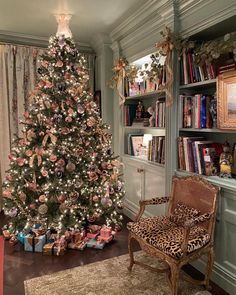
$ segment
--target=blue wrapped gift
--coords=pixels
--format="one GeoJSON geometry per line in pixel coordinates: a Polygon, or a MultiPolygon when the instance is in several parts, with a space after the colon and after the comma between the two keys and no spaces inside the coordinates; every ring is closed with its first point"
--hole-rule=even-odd
{"type": "Polygon", "coordinates": [[[87,243],[87,247],[89,248],[102,249],[104,248],[105,244],[104,242],[100,242],[95,239],[90,239],[87,243]]]}
{"type": "Polygon", "coordinates": [[[24,241],[25,237],[30,231],[31,230],[29,226],[28,228],[24,228],[23,231],[18,233],[17,236],[17,240],[22,244],[24,244],[24,241]]]}
{"type": "Polygon", "coordinates": [[[26,235],[24,239],[24,249],[25,251],[36,252],[43,252],[43,246],[47,243],[47,239],[48,239],[50,235],[50,231],[48,230],[45,234],[37,236],[33,233],[29,234],[26,235]]]}

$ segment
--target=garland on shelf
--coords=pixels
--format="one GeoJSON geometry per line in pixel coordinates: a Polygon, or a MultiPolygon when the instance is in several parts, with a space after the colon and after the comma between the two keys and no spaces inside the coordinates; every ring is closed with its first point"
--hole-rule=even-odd
{"type": "Polygon", "coordinates": [[[166,91],[166,105],[169,106],[173,103],[173,70],[172,55],[174,48],[177,52],[179,59],[185,50],[193,49],[194,51],[196,65],[201,65],[205,63],[215,63],[221,56],[229,53],[233,54],[234,61],[236,62],[236,32],[226,34],[223,39],[211,40],[202,42],[185,39],[182,39],[180,35],[172,32],[170,28],[166,27],[160,33],[163,39],[155,44],[157,52],[151,55],[151,65],[146,64],[144,70],[140,70],[134,65],[130,65],[125,57],[120,58],[114,65],[113,69],[113,76],[108,83],[110,87],[117,90],[122,104],[125,102],[125,96],[121,93],[123,92],[122,85],[122,81],[126,78],[131,82],[137,78],[137,72],[141,76],[145,77],[145,79],[155,80],[159,78],[161,74],[161,70],[160,59],[165,57],[166,79],[166,85],[159,88],[166,91]]]}

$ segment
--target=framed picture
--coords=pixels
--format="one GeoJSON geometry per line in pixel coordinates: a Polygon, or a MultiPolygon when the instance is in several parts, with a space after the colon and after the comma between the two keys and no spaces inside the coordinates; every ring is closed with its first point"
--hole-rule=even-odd
{"type": "Polygon", "coordinates": [[[223,129],[227,129],[236,130],[236,71],[228,71],[230,72],[225,72],[221,74],[218,76],[217,85],[217,94],[218,102],[217,106],[218,110],[218,128],[223,129]]]}

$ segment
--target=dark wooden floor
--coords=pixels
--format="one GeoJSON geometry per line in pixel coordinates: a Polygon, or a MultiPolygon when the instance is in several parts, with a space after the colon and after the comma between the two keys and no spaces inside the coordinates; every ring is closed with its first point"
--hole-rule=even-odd
{"type": "MultiPolygon", "coordinates": [[[[82,265],[87,264],[125,254],[128,252],[127,245],[127,238],[128,232],[125,225],[129,220],[129,219],[125,217],[124,226],[121,232],[119,232],[115,240],[106,246],[103,250],[99,250],[86,248],[84,251],[68,250],[64,256],[45,256],[40,253],[36,253],[24,252],[22,247],[19,243],[15,247],[11,247],[8,242],[5,242],[4,280],[4,295],[24,295],[24,281],[31,278],[40,276],[82,265]]],[[[229,295],[216,285],[212,283],[212,295],[229,295]]],[[[186,266],[185,270],[194,277],[197,278],[201,277],[201,274],[191,266],[186,266]]],[[[0,215],[0,227],[2,227],[5,218],[1,212],[0,215]]],[[[136,250],[139,249],[137,244],[136,250]]]]}

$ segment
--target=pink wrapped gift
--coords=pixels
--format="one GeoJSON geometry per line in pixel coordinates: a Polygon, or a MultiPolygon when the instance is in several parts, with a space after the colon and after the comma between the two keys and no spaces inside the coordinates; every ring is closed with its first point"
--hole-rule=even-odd
{"type": "Polygon", "coordinates": [[[75,243],[72,242],[68,244],[68,248],[71,249],[80,250],[84,250],[85,246],[86,248],[87,243],[87,239],[83,239],[85,240],[75,243]]]}
{"type": "Polygon", "coordinates": [[[111,227],[103,226],[100,231],[100,233],[101,237],[108,238],[111,236],[112,231],[111,227]]]}
{"type": "Polygon", "coordinates": [[[87,247],[89,248],[102,249],[104,248],[105,244],[106,243],[100,242],[94,239],[90,239],[87,243],[87,247]]]}
{"type": "Polygon", "coordinates": [[[100,243],[106,242],[104,243],[108,243],[114,239],[114,237],[115,236],[111,235],[108,237],[104,237],[100,235],[100,236],[97,237],[97,241],[102,242],[100,243]]]}

